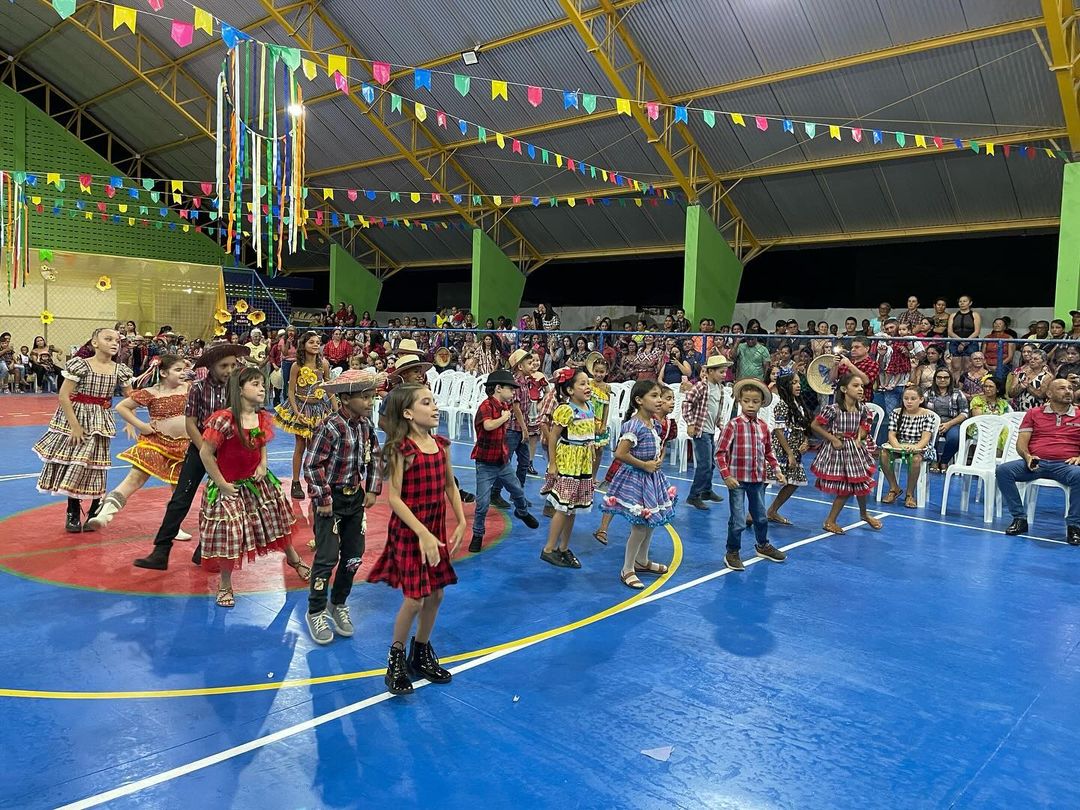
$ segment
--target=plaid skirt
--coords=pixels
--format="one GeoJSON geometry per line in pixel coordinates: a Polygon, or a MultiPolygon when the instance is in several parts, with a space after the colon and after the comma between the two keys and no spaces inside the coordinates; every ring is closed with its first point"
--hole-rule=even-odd
{"type": "Polygon", "coordinates": [[[828,442],[823,443],[811,467],[816,479],[816,487],[823,492],[838,496],[862,496],[874,491],[877,468],[875,460],[875,449],[871,441],[867,441],[860,447],[853,438],[843,438],[841,449],[836,449],[828,442]]]}
{"type": "Polygon", "coordinates": [[[402,591],[404,597],[412,599],[423,599],[435,591],[458,582],[456,573],[451,563],[449,545],[440,546],[440,561],[435,567],[425,563],[416,534],[409,532],[390,536],[382,553],[366,578],[371,583],[383,582],[402,591]]]}
{"type": "Polygon", "coordinates": [[[284,551],[291,541],[292,526],[296,520],[291,507],[280,486],[269,477],[256,481],[251,479],[234,482],[238,493],[233,497],[222,497],[214,485],[209,485],[203,493],[199,520],[203,565],[209,571],[219,571],[219,559],[233,560],[236,568],[242,567],[245,556],[249,562],[272,551],[284,551]]]}
{"type": "Polygon", "coordinates": [[[573,514],[579,512],[587,512],[592,509],[595,480],[590,476],[573,476],[557,474],[553,475],[547,473],[540,491],[541,496],[546,496],[548,503],[556,510],[564,513],[573,514]]]}
{"type": "Polygon", "coordinates": [[[95,432],[86,434],[83,443],[73,446],[68,442],[69,433],[50,428],[32,448],[44,464],[36,486],[40,492],[59,494],[77,498],[94,498],[103,496],[106,492],[108,471],[111,464],[110,449],[111,436],[95,432]]]}

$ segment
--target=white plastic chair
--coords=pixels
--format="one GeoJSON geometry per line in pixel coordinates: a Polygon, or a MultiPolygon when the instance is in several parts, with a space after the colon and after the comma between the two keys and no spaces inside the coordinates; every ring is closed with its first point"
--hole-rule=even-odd
{"type": "Polygon", "coordinates": [[[875,438],[878,434],[879,429],[886,417],[883,408],[874,403],[865,403],[865,407],[871,410],[872,414],[872,424],[868,435],[871,439],[875,438]]]}
{"type": "MultiPolygon", "coordinates": [[[[458,424],[462,413],[468,413],[469,388],[473,378],[466,376],[453,380],[449,387],[445,405],[445,412],[447,416],[447,428],[449,439],[457,438],[458,424]]],[[[440,412],[443,412],[443,404],[440,402],[440,412]]]]}
{"type": "MultiPolygon", "coordinates": [[[[1034,522],[1039,490],[1041,488],[1055,488],[1061,490],[1065,497],[1065,509],[1067,513],[1070,502],[1070,493],[1068,488],[1058,482],[1050,480],[1034,480],[1036,481],[1018,483],[1017,488],[1026,509],[1029,524],[1034,522]]],[[[1005,452],[1002,458],[1002,462],[1021,459],[1016,450],[1016,441],[1019,435],[1019,427],[1024,415],[1022,412],[1006,414],[1005,418],[1009,424],[1010,434],[1006,444],[1005,452]]],[[[1002,511],[1001,504],[999,499],[998,514],[1002,511]]]]}
{"type": "MultiPolygon", "coordinates": [[[[925,463],[916,484],[916,502],[918,508],[924,508],[928,502],[929,488],[929,471],[925,463]]],[[[931,437],[929,447],[935,447],[940,430],[940,417],[931,410],[931,437]]],[[[880,502],[885,484],[885,477],[883,471],[879,470],[878,485],[875,499],[880,502]]],[[[892,460],[894,475],[898,477],[903,462],[899,457],[892,460]]],[[[883,414],[883,410],[880,406],[872,405],[877,411],[883,414]]],[[[878,423],[878,418],[875,414],[874,424],[875,428],[878,423]]],[[[870,437],[875,436],[876,432],[872,431],[870,437]]]]}
{"type": "Polygon", "coordinates": [[[995,479],[998,445],[1001,432],[1008,429],[1007,419],[997,415],[983,415],[966,419],[960,426],[960,443],[956,457],[964,462],[950,464],[946,471],[943,485],[941,515],[946,516],[950,483],[953,476],[962,476],[960,508],[962,512],[968,512],[971,478],[981,483],[983,494],[983,519],[986,524],[993,523],[996,501],[996,488],[995,479]],[[968,436],[968,427],[976,427],[975,447],[971,461],[967,462],[971,440],[968,436]]]}

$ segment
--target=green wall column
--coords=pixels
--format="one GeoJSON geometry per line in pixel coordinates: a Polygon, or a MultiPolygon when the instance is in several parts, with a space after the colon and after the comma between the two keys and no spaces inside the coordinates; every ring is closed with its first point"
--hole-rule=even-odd
{"type": "Polygon", "coordinates": [[[473,235],[471,290],[471,310],[478,324],[482,324],[488,318],[497,319],[500,315],[508,317],[515,321],[525,283],[525,276],[518,268],[483,231],[474,228],[473,235]]]}
{"type": "Polygon", "coordinates": [[[336,308],[338,303],[342,301],[353,306],[358,318],[366,311],[376,312],[381,294],[382,282],[365,267],[358,262],[345,250],[334,242],[331,246],[330,261],[330,300],[336,308]]]}
{"type": "Polygon", "coordinates": [[[719,325],[731,322],[740,285],[743,265],[712,221],[707,211],[698,204],[687,208],[686,219],[684,282],[683,304],[692,329],[696,330],[700,318],[712,318],[719,325]]]}
{"type": "Polygon", "coordinates": [[[1064,319],[1068,327],[1071,322],[1068,311],[1080,309],[1080,163],[1066,163],[1064,167],[1063,189],[1061,205],[1057,271],[1054,305],[1055,317],[1064,319]]]}

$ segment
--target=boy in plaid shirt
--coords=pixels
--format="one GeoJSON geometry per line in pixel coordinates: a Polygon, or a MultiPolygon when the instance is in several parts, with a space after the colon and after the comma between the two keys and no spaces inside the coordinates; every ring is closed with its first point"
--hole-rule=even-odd
{"type": "Polygon", "coordinates": [[[366,521],[364,510],[373,506],[382,484],[378,469],[379,445],[371,419],[374,395],[377,385],[376,375],[369,371],[349,370],[323,385],[325,390],[340,397],[340,409],[316,429],[304,457],[303,470],[314,512],[315,555],[311,569],[307,626],[312,639],[319,644],[329,644],[336,635],[350,637],[355,633],[346,603],[365,548],[366,521]],[[329,609],[327,605],[327,587],[334,574],[329,609]]]}
{"type": "Polygon", "coordinates": [[[510,454],[506,442],[507,422],[516,415],[510,404],[515,398],[519,384],[508,371],[501,369],[490,373],[485,384],[486,399],[480,404],[475,415],[476,443],[471,455],[475,463],[477,490],[472,539],[469,548],[471,554],[482,551],[486,517],[495,485],[505,487],[510,495],[515,507],[514,515],[532,530],[540,525],[536,518],[530,514],[522,485],[510,467],[510,454]]]}
{"type": "Polygon", "coordinates": [[[786,483],[780,464],[772,449],[771,433],[765,421],[758,414],[761,407],[771,402],[772,394],[763,383],[755,379],[749,378],[737,382],[734,387],[734,397],[741,407],[741,414],[729,421],[721,433],[717,446],[716,461],[729,493],[730,512],[725,559],[726,567],[736,571],[746,570],[740,556],[742,532],[747,528],[743,492],[745,492],[756,537],[756,551],[759,556],[774,562],[784,562],[786,554],[772,546],[767,539],[768,520],[764,502],[764,491],[767,485],[767,465],[775,470],[775,478],[781,485],[786,483]]]}

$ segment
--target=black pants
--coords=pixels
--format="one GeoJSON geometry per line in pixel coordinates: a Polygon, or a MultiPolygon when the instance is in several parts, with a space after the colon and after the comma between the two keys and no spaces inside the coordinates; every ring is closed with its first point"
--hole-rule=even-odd
{"type": "Polygon", "coordinates": [[[188,449],[180,471],[177,483],[170,499],[160,528],[154,541],[155,547],[162,547],[167,551],[171,550],[173,542],[181,527],[182,521],[187,517],[196,494],[206,474],[206,471],[197,448],[192,444],[188,449]]]}
{"type": "Polygon", "coordinates": [[[316,512],[314,517],[315,553],[311,568],[308,612],[312,614],[320,612],[327,607],[327,586],[336,566],[330,598],[334,605],[344,604],[352,589],[354,577],[360,565],[365,546],[365,538],[363,525],[365,492],[361,489],[348,496],[340,489],[332,489],[332,516],[322,516],[316,512]]]}

